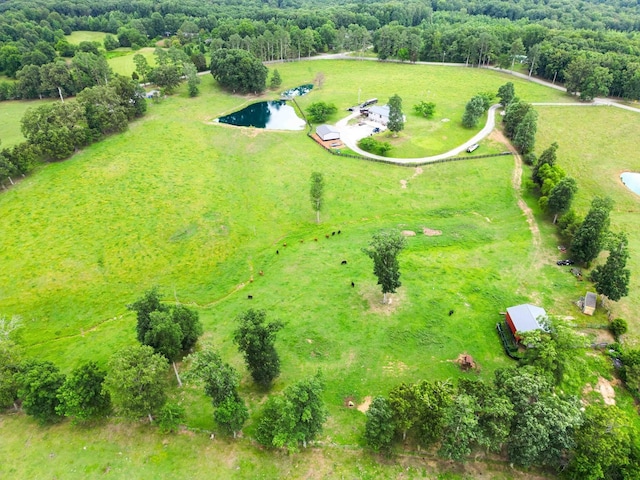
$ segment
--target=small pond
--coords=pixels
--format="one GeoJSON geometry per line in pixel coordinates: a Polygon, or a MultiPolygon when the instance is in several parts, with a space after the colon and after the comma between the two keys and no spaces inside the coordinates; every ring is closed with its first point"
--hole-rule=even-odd
{"type": "Polygon", "coordinates": [[[275,130],[302,130],[305,126],[305,121],[299,117],[293,107],[287,104],[286,101],[281,100],[277,101],[269,101],[259,102],[248,106],[243,109],[228,115],[218,118],[219,122],[239,126],[252,126],[257,128],[261,128],[275,130]]]}
{"type": "Polygon", "coordinates": [[[305,84],[282,92],[281,96],[284,98],[288,98],[298,96],[302,96],[310,92],[313,88],[313,84],[305,84]]]}
{"type": "Polygon", "coordinates": [[[621,179],[624,185],[630,190],[639,195],[640,195],[640,173],[630,172],[626,172],[621,174],[621,179]]]}

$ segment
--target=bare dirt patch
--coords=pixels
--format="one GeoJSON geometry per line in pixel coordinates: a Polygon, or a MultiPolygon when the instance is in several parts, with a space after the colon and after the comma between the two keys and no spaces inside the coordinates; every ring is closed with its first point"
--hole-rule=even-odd
{"type": "Polygon", "coordinates": [[[400,233],[404,236],[407,237],[411,237],[416,236],[416,232],[408,230],[404,230],[400,233]]]}
{"type": "Polygon", "coordinates": [[[462,353],[453,361],[464,371],[475,370],[479,370],[479,367],[475,361],[472,356],[466,353],[462,353]]]}
{"type": "Polygon", "coordinates": [[[362,297],[366,300],[369,306],[369,313],[390,315],[396,311],[400,305],[402,305],[406,299],[406,293],[402,290],[394,294],[387,294],[387,304],[382,304],[383,296],[381,290],[377,285],[366,286],[361,293],[362,297]]]}
{"type": "Polygon", "coordinates": [[[613,385],[617,384],[617,381],[611,382],[606,379],[602,377],[599,377],[595,388],[590,385],[592,384],[587,384],[583,390],[583,395],[586,395],[593,391],[595,391],[601,394],[603,398],[605,405],[616,405],[615,396],[615,391],[613,385]]]}
{"type": "Polygon", "coordinates": [[[370,396],[366,396],[363,400],[357,407],[357,409],[363,413],[366,413],[368,410],[372,401],[372,397],[370,396]]]}
{"type": "Polygon", "coordinates": [[[423,227],[423,234],[427,236],[437,236],[442,235],[442,231],[438,230],[431,229],[426,227],[423,227]]]}

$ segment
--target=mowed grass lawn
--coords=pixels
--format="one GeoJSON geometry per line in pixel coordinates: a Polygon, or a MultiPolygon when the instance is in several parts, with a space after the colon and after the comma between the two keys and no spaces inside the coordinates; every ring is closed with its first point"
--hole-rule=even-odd
{"type": "Polygon", "coordinates": [[[138,50],[133,50],[127,47],[121,47],[107,53],[108,63],[113,72],[130,78],[132,74],[136,69],[133,59],[136,54],[140,54],[145,57],[149,65],[153,68],[156,64],[156,58],[153,54],[155,47],[145,47],[138,50]]]}
{"type": "Polygon", "coordinates": [[[68,35],[65,36],[66,40],[71,44],[79,45],[82,41],[97,42],[103,44],[105,36],[109,34],[103,32],[85,31],[75,31],[68,35]]]}
{"type": "MultiPolygon", "coordinates": [[[[527,102],[575,102],[573,98],[559,91],[517,78],[505,73],[491,72],[472,68],[448,66],[400,65],[393,63],[373,61],[346,60],[342,61],[312,61],[270,65],[270,69],[279,69],[285,87],[292,87],[304,83],[312,82],[318,73],[323,73],[325,80],[321,88],[297,100],[303,109],[314,102],[323,101],[335,104],[339,111],[329,119],[329,123],[334,123],[348,113],[346,109],[370,98],[378,98],[380,104],[386,104],[390,96],[397,93],[402,99],[403,110],[406,116],[405,128],[396,140],[387,131],[377,136],[380,140],[389,141],[394,147],[388,156],[404,158],[417,158],[445,152],[467,141],[483,127],[487,116],[482,117],[476,129],[465,129],[460,126],[466,103],[476,94],[482,92],[497,92],[499,86],[510,81],[514,83],[517,95],[527,102]],[[434,119],[426,119],[414,113],[413,107],[422,100],[437,104],[434,119]]],[[[477,153],[484,153],[481,148],[477,153]]]]}
{"type": "MultiPolygon", "coordinates": [[[[344,406],[347,396],[359,403],[369,396],[383,395],[400,382],[453,379],[462,375],[454,361],[461,352],[470,353],[482,368],[477,375],[488,379],[496,368],[510,365],[495,334],[495,324],[508,306],[529,301],[542,304],[554,315],[577,315],[568,299],[582,295],[585,286],[554,266],[555,243],[545,238],[541,253],[533,249],[532,236],[512,188],[513,157],[500,157],[439,164],[413,169],[332,156],[310,141],[303,132],[272,132],[213,124],[211,120],[254,99],[222,93],[209,75],[204,76],[198,98],[188,98],[184,89],[159,104],[149,104],[149,113],[126,132],[92,146],[67,161],[49,165],[0,196],[0,258],[5,274],[0,277],[0,315],[23,317],[22,341],[27,354],[56,362],[65,372],[89,359],[104,364],[114,351],[135,342],[135,317],[124,307],[153,285],[160,286],[168,303],[177,300],[198,308],[206,330],[202,343],[212,345],[243,374],[241,393],[255,414],[266,396],[255,389],[231,340],[235,317],[252,306],[286,322],[275,343],[282,360],[282,374],[274,386],[275,392],[322,369],[327,386],[324,396],[330,415],[321,439],[342,446],[359,446],[365,416],[344,406]],[[373,234],[385,227],[415,231],[400,258],[403,285],[388,306],[383,306],[370,259],[362,251],[373,234]],[[312,171],[324,173],[326,186],[326,207],[318,226],[309,199],[309,178],[312,171]],[[424,227],[442,232],[439,236],[423,236],[424,227]]],[[[42,458],[50,454],[50,438],[70,437],[45,468],[72,478],[109,471],[117,475],[188,471],[183,459],[196,459],[203,454],[222,464],[221,477],[305,476],[304,463],[329,476],[398,477],[397,466],[379,466],[366,456],[327,450],[306,452],[298,462],[277,455],[268,461],[248,441],[184,442],[181,435],[162,446],[160,437],[113,424],[96,430],[99,439],[91,458],[72,454],[83,443],[85,431],[65,425],[48,430],[37,430],[33,448],[0,452],[16,460],[7,472],[17,478],[37,475],[42,458]],[[130,436],[142,445],[139,449],[126,442],[130,436]],[[105,437],[122,449],[107,448],[105,437]]],[[[325,86],[298,101],[329,100],[346,109],[358,94],[339,75],[355,80],[360,71],[363,96],[384,98],[441,69],[370,62],[313,62],[278,65],[287,88],[311,81],[320,70],[325,74],[325,86]],[[393,81],[381,81],[377,75],[382,67],[393,81]]],[[[189,387],[171,394],[188,408],[188,426],[207,431],[213,429],[210,404],[197,389],[189,387]]],[[[462,106],[479,90],[477,82],[503,84],[507,79],[491,72],[452,68],[464,92],[451,100],[462,106]]],[[[11,432],[9,446],[25,445],[21,430],[32,421],[9,417],[1,419],[0,429],[11,432]]],[[[593,382],[604,362],[593,360],[578,366],[575,375],[593,382]]],[[[557,98],[557,92],[536,86],[527,99],[518,83],[518,94],[531,102],[557,98]]],[[[244,431],[250,437],[256,425],[251,420],[244,431]]],[[[582,386],[568,382],[568,387],[577,394],[582,386]]],[[[209,476],[208,470],[190,476],[209,476]]]]}
{"type": "MultiPolygon", "coordinates": [[[[627,341],[637,345],[640,341],[640,321],[637,316],[640,309],[640,232],[639,225],[640,197],[626,188],[620,180],[620,174],[626,171],[640,172],[640,157],[638,153],[638,139],[640,135],[640,114],[612,107],[574,108],[546,107],[535,107],[539,113],[537,144],[536,150],[539,154],[555,140],[559,145],[558,163],[569,175],[577,179],[579,189],[574,203],[576,211],[583,215],[588,212],[592,198],[597,195],[612,197],[615,203],[611,216],[611,230],[615,232],[625,231],[628,235],[630,256],[628,267],[631,271],[630,295],[612,305],[613,316],[625,318],[632,326],[627,341]]],[[[607,261],[605,252],[597,263],[607,261]]]]}
{"type": "Polygon", "coordinates": [[[6,101],[0,102],[0,141],[2,142],[0,148],[11,146],[19,143],[24,140],[21,130],[21,119],[28,108],[35,107],[45,102],[55,101],[53,100],[45,99],[47,100],[13,101],[6,101]]]}

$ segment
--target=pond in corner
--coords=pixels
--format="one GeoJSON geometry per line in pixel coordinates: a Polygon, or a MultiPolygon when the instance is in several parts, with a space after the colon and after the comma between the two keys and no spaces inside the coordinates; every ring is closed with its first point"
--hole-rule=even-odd
{"type": "Polygon", "coordinates": [[[640,173],[630,172],[625,172],[620,175],[622,183],[630,190],[640,196],[640,173]]]}
{"type": "Polygon", "coordinates": [[[265,101],[256,103],[248,106],[243,109],[228,115],[219,118],[218,121],[222,123],[240,126],[260,128],[272,130],[303,130],[306,122],[297,115],[295,109],[282,99],[277,101],[265,101]]]}

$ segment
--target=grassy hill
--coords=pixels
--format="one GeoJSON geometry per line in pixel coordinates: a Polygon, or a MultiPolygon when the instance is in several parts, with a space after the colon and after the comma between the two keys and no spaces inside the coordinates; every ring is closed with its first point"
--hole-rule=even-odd
{"type": "MultiPolygon", "coordinates": [[[[22,417],[0,417],[1,455],[17,459],[2,472],[23,478],[53,472],[70,479],[103,474],[106,470],[119,477],[135,472],[142,478],[159,474],[209,478],[215,464],[221,478],[305,477],[304,465],[313,465],[313,476],[398,477],[398,465],[382,466],[358,450],[365,416],[344,406],[347,396],[360,403],[404,381],[452,379],[463,375],[454,361],[463,351],[475,357],[483,378],[511,362],[503,353],[494,326],[507,306],[531,300],[555,315],[580,316],[572,302],[584,293],[584,285],[555,265],[557,243],[550,226],[538,216],[543,242],[536,246],[513,187],[514,158],[498,157],[407,168],[331,156],[308,139],[304,132],[276,132],[214,124],[211,120],[254,99],[222,93],[207,74],[198,97],[189,99],[185,91],[151,106],[147,115],[126,132],[91,146],[67,161],[48,165],[0,196],[0,256],[4,274],[0,278],[0,314],[23,317],[22,342],[28,354],[55,361],[65,372],[90,358],[103,364],[114,351],[135,341],[135,317],[124,307],[152,286],[159,285],[167,302],[179,301],[198,308],[205,327],[204,344],[211,344],[244,375],[240,390],[254,414],[266,397],[252,385],[231,338],[235,316],[253,306],[287,323],[275,342],[283,364],[274,392],[321,369],[328,385],[324,397],[331,416],[322,437],[325,447],[292,457],[269,456],[253,447],[250,440],[209,442],[204,435],[165,437],[115,423],[90,430],[97,442],[83,449],[87,432],[67,425],[41,430],[22,417]],[[386,227],[415,231],[400,259],[403,285],[389,306],[383,306],[370,261],[362,251],[374,233],[386,227]],[[309,199],[309,179],[312,171],[324,173],[327,205],[318,226],[309,199]],[[33,447],[23,449],[26,425],[34,433],[33,447]],[[66,445],[53,449],[51,439],[63,436],[66,445]],[[441,236],[424,236],[423,228],[441,231],[441,236]],[[193,468],[203,457],[211,468],[193,468]]],[[[322,71],[325,85],[298,101],[304,107],[317,100],[331,101],[339,107],[338,119],[359,95],[384,99],[399,92],[407,111],[416,101],[437,99],[438,117],[431,123],[408,114],[409,120],[396,150],[408,156],[449,148],[475,133],[452,127],[470,96],[514,80],[519,97],[529,101],[572,101],[558,92],[489,71],[350,61],[336,62],[312,61],[278,65],[286,89],[312,80],[322,71]]],[[[565,109],[560,117],[541,110],[539,147],[554,139],[561,142],[561,162],[576,162],[580,154],[563,156],[570,148],[570,132],[552,136],[561,123],[578,126],[587,109],[565,109]]],[[[188,426],[206,431],[212,430],[211,407],[197,389],[189,387],[171,394],[188,408],[188,426]]],[[[566,389],[577,394],[607,366],[599,356],[578,360],[568,373],[566,389]]],[[[582,208],[598,184],[587,186],[588,168],[565,167],[579,181],[582,208]]],[[[408,479],[428,471],[428,457],[407,459],[408,479]]],[[[639,119],[611,109],[609,122],[623,117],[634,123],[639,119]]],[[[496,140],[485,140],[484,152],[504,150],[496,140]]],[[[628,228],[634,243],[638,243],[637,229],[628,228]]],[[[249,438],[254,426],[250,423],[244,431],[249,438]]],[[[630,199],[616,208],[632,208],[630,199]]],[[[592,321],[604,322],[602,311],[592,321]]],[[[637,311],[633,302],[622,306],[637,311]]],[[[624,218],[632,228],[633,215],[624,218]]],[[[611,222],[617,227],[618,209],[611,222]]]]}

